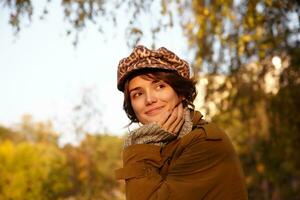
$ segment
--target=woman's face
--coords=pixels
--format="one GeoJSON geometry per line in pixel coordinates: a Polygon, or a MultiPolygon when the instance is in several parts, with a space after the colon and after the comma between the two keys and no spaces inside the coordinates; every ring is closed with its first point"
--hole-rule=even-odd
{"type": "Polygon", "coordinates": [[[143,124],[147,124],[153,122],[158,122],[162,116],[173,109],[181,100],[171,86],[163,81],[157,81],[147,77],[147,79],[141,75],[135,77],[130,80],[128,86],[131,103],[133,109],[138,120],[143,124]]]}

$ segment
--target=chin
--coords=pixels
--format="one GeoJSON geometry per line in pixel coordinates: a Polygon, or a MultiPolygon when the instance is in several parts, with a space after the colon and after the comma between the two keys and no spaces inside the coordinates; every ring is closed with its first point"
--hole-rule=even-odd
{"type": "Polygon", "coordinates": [[[153,120],[143,120],[144,121],[140,123],[144,124],[142,125],[149,124],[157,121],[153,120]]]}
{"type": "Polygon", "coordinates": [[[147,119],[143,120],[147,122],[147,124],[155,122],[159,122],[161,119],[161,114],[157,114],[159,115],[156,115],[152,117],[147,117],[147,119]]]}

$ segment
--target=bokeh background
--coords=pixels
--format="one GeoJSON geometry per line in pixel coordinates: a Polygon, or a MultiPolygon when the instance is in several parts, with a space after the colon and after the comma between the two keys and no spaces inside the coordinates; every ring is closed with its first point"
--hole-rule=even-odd
{"type": "Polygon", "coordinates": [[[123,137],[129,131],[125,126],[129,123],[122,109],[122,93],[116,89],[116,71],[119,60],[128,55],[136,44],[142,44],[151,48],[166,47],[188,61],[193,75],[198,78],[198,96],[195,102],[196,107],[205,115],[206,119],[213,121],[226,131],[231,138],[240,157],[245,173],[245,179],[250,199],[259,200],[300,200],[300,158],[299,154],[300,134],[300,3],[296,0],[283,1],[279,0],[159,0],[140,1],[118,0],[0,0],[0,89],[1,93],[0,114],[0,200],[43,199],[78,200],[95,199],[124,200],[124,182],[114,180],[114,170],[122,166],[121,156],[123,137]]]}

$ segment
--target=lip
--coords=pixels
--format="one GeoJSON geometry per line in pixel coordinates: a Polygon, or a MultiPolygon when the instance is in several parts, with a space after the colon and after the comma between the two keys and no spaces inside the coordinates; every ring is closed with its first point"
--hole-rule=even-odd
{"type": "Polygon", "coordinates": [[[155,107],[150,109],[145,112],[146,115],[151,115],[149,116],[157,114],[159,110],[160,111],[164,106],[158,106],[160,107],[155,107]]]}

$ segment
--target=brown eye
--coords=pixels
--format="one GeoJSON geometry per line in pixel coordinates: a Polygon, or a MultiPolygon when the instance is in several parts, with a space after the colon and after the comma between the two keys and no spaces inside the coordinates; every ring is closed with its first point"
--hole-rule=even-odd
{"type": "Polygon", "coordinates": [[[156,88],[157,89],[161,89],[165,87],[165,84],[161,83],[157,83],[156,88]]]}
{"type": "Polygon", "coordinates": [[[142,92],[137,92],[132,94],[132,98],[136,98],[142,95],[142,92]]]}

